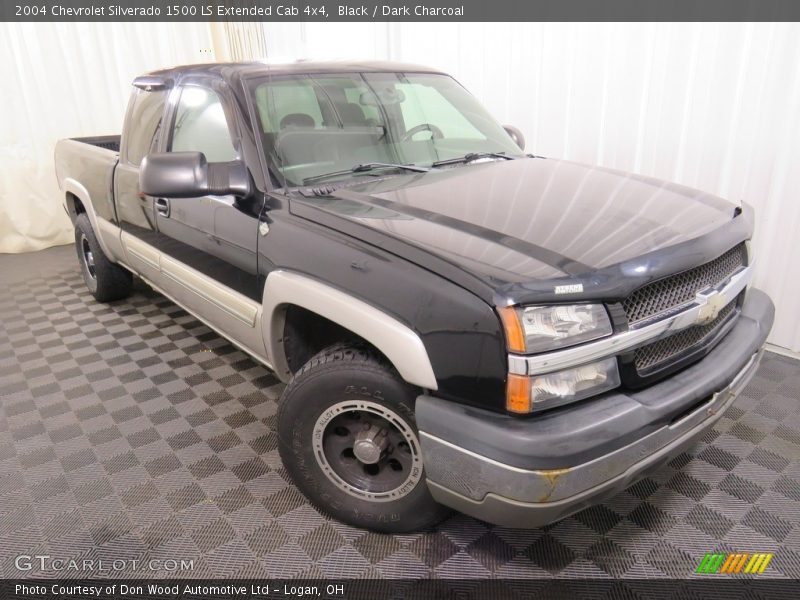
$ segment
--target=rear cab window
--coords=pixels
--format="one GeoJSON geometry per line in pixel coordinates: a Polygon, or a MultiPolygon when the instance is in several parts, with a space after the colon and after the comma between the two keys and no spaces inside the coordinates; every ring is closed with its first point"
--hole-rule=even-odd
{"type": "Polygon", "coordinates": [[[126,139],[124,141],[125,149],[123,158],[129,164],[139,167],[143,158],[156,147],[163,117],[166,94],[166,90],[148,91],[141,89],[134,89],[125,134],[126,139]]]}

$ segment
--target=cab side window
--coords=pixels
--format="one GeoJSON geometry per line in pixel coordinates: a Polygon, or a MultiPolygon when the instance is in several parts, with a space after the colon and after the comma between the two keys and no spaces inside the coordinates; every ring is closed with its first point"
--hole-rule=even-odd
{"type": "Polygon", "coordinates": [[[148,91],[137,89],[134,93],[126,134],[126,147],[125,158],[128,163],[138,167],[145,155],[149,153],[153,146],[161,125],[166,97],[166,92],[162,90],[158,91],[148,91]]]}
{"type": "Polygon", "coordinates": [[[170,150],[174,152],[183,151],[198,151],[204,154],[208,162],[225,162],[238,159],[232,140],[220,97],[210,89],[192,86],[186,86],[181,92],[177,109],[170,150]]]}

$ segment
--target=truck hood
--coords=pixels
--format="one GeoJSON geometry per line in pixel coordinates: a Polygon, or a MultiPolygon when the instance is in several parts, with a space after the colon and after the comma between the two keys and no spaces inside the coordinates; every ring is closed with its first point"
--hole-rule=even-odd
{"type": "MultiPolygon", "coordinates": [[[[563,160],[533,158],[493,161],[413,174],[360,180],[307,194],[300,201],[456,265],[492,290],[495,304],[551,299],[556,289],[573,290],[576,297],[620,298],[649,280],[704,263],[751,235],[752,219],[738,219],[739,206],[712,195],[659,180],[563,160]]],[[[560,301],[574,294],[558,295],[560,301]]],[[[314,212],[302,211],[308,219],[314,212]]],[[[354,229],[346,232],[361,237],[354,229]]]]}

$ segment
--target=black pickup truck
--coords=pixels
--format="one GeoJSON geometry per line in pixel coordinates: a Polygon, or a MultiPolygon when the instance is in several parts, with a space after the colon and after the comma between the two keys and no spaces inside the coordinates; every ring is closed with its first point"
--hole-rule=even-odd
{"type": "Polygon", "coordinates": [[[705,193],[637,175],[527,154],[519,130],[501,126],[450,75],[404,63],[297,63],[282,65],[247,63],[188,66],[152,73],[135,79],[122,136],[63,140],[55,147],[56,170],[66,208],[74,223],[77,254],[86,284],[99,302],[124,298],[135,274],[276,372],[288,384],[279,405],[279,453],[296,484],[319,508],[348,523],[381,531],[412,531],[434,524],[451,507],[493,523],[529,528],[557,520],[621,490],[681,451],[719,418],[756,370],[775,308],[763,292],[747,287],[752,275],[753,210],[705,193]]]}

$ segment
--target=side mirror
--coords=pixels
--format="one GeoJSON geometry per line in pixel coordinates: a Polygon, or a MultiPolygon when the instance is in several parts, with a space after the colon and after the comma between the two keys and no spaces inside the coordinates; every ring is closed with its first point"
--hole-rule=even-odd
{"type": "Polygon", "coordinates": [[[239,161],[216,163],[208,163],[203,152],[173,152],[171,153],[153,153],[146,156],[141,163],[139,177],[139,186],[140,192],[150,196],[180,198],[187,198],[211,195],[233,195],[243,198],[250,195],[251,189],[249,174],[243,163],[239,161]]]}
{"type": "Polygon", "coordinates": [[[503,128],[522,151],[525,149],[525,139],[523,134],[520,129],[514,126],[510,125],[504,125],[503,128]]]}

